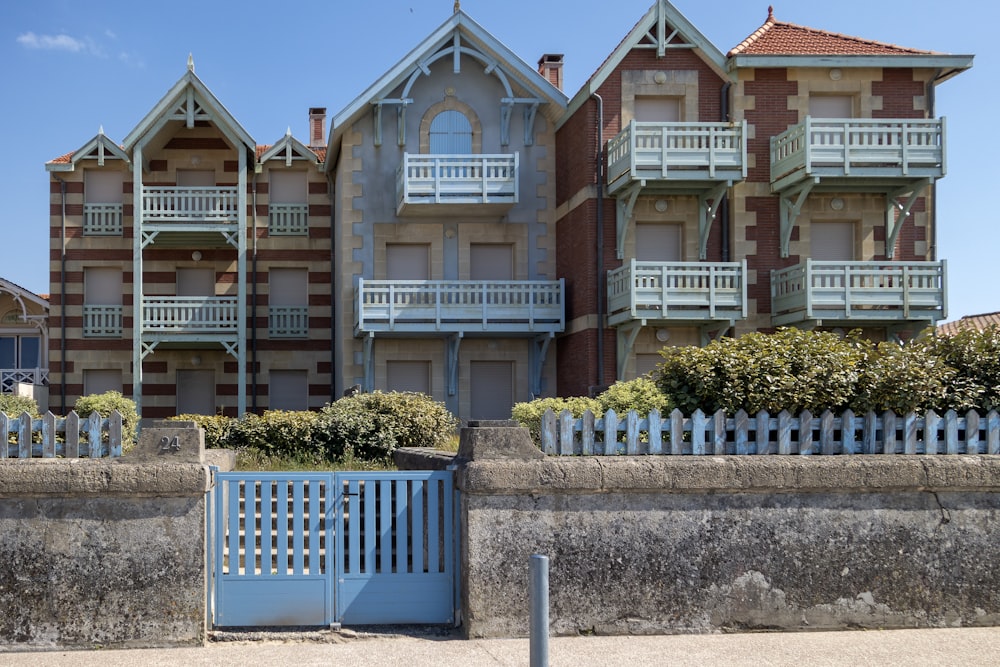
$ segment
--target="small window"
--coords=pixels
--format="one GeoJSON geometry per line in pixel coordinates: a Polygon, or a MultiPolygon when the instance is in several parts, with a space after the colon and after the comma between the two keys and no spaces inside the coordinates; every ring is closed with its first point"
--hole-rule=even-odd
{"type": "Polygon", "coordinates": [[[509,244],[470,244],[470,279],[477,281],[506,281],[513,280],[513,246],[509,244]]]}
{"type": "Polygon", "coordinates": [[[84,370],[84,395],[88,395],[100,394],[112,391],[122,392],[123,387],[121,374],[120,370],[93,369],[95,370],[84,370]]]}
{"type": "Polygon", "coordinates": [[[33,369],[41,367],[41,340],[35,336],[0,336],[0,370],[33,369]]]}
{"type": "Polygon", "coordinates": [[[854,260],[854,222],[815,222],[810,225],[810,257],[815,260],[824,261],[836,261],[845,262],[854,260]]]}
{"type": "Polygon", "coordinates": [[[430,265],[429,260],[430,246],[426,244],[386,244],[386,275],[388,280],[430,280],[430,265]]]}
{"type": "Polygon", "coordinates": [[[202,297],[215,296],[215,274],[213,268],[177,268],[176,285],[177,296],[195,296],[202,297]]]}
{"type": "Polygon", "coordinates": [[[122,317],[123,313],[122,274],[121,269],[110,267],[86,267],[84,273],[83,337],[120,338],[122,335],[122,317]]]}
{"type": "Polygon", "coordinates": [[[269,209],[268,234],[278,236],[300,236],[308,234],[307,174],[303,171],[292,171],[270,170],[269,175],[269,209]]]}
{"type": "Polygon", "coordinates": [[[672,262],[681,261],[682,257],[681,239],[682,235],[681,225],[674,223],[638,223],[635,227],[636,247],[635,256],[638,261],[655,261],[672,262]]]}
{"type": "Polygon", "coordinates": [[[302,338],[308,336],[308,270],[303,268],[272,268],[269,272],[269,337],[274,338],[302,338]]]}
{"type": "Polygon", "coordinates": [[[473,137],[472,126],[468,118],[458,110],[445,110],[434,117],[431,122],[429,134],[430,154],[471,154],[473,137]]]}
{"type": "Polygon", "coordinates": [[[303,411],[308,409],[308,379],[306,370],[276,370],[272,369],[269,374],[269,410],[294,410],[303,411]]]}
{"type": "Polygon", "coordinates": [[[816,95],[809,98],[809,116],[816,118],[851,118],[854,116],[853,109],[853,98],[849,96],[831,95],[816,95]]]}

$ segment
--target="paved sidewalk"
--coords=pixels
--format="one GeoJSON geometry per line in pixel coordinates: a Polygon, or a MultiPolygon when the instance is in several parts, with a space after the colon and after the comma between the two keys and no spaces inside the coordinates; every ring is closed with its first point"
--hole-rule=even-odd
{"type": "MultiPolygon", "coordinates": [[[[550,639],[550,665],[554,667],[696,665],[818,667],[840,665],[948,665],[1000,665],[1000,628],[957,629],[659,636],[649,637],[559,637],[550,639]]],[[[0,663],[11,667],[72,666],[220,666],[341,665],[465,667],[520,666],[529,664],[529,639],[468,640],[419,632],[406,635],[343,636],[332,634],[311,640],[297,639],[213,642],[203,648],[22,652],[0,652],[0,663]]]]}

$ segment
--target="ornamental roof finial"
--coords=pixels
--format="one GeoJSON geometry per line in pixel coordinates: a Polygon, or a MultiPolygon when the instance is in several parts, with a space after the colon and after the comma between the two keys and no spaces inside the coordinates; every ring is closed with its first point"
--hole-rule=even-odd
{"type": "Polygon", "coordinates": [[[193,58],[193,54],[189,53],[189,55],[187,63],[187,68],[192,74],[195,70],[194,62],[193,58]]]}
{"type": "Polygon", "coordinates": [[[767,22],[771,22],[775,21],[773,10],[774,10],[773,5],[769,5],[768,8],[768,13],[767,22]]]}
{"type": "Polygon", "coordinates": [[[458,13],[461,9],[460,2],[460,0],[455,0],[453,9],[454,13],[458,13]]]}

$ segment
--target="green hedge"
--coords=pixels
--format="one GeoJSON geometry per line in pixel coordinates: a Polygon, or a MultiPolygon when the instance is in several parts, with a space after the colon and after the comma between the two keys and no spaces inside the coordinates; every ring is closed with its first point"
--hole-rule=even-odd
{"type": "Polygon", "coordinates": [[[11,417],[19,417],[22,413],[26,412],[34,417],[39,415],[38,405],[36,401],[30,397],[24,396],[18,396],[14,394],[0,394],[0,412],[11,417]]]}
{"type": "Polygon", "coordinates": [[[80,397],[75,404],[74,409],[82,420],[90,417],[93,412],[97,412],[103,418],[109,417],[111,413],[116,410],[122,415],[122,448],[125,453],[134,447],[139,418],[135,402],[116,391],[109,391],[101,394],[94,394],[80,397]]]}

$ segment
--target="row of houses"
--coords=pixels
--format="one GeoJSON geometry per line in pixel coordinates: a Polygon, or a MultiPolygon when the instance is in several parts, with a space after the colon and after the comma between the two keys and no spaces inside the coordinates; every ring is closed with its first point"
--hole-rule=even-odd
{"type": "Polygon", "coordinates": [[[426,391],[462,418],[508,418],[512,403],[544,395],[583,395],[651,370],[663,345],[704,344],[714,338],[787,325],[832,330],[862,329],[874,339],[907,338],[947,316],[946,262],[936,254],[935,182],[946,174],[946,122],[934,112],[937,86],[972,66],[973,57],[919,50],[827,32],[778,20],[770,9],[764,23],[724,54],[667,0],[657,0],[572,98],[562,91],[563,55],[547,53],[531,66],[459,9],[346,107],[328,119],[325,108],[309,109],[309,136],[259,146],[195,72],[194,63],[122,141],[99,134],[45,165],[50,177],[50,313],[43,323],[26,302],[14,336],[37,335],[42,345],[22,344],[15,366],[46,368],[52,408],[65,410],[80,395],[115,389],[135,398],[144,416],[317,408],[349,389],[426,391]]]}

